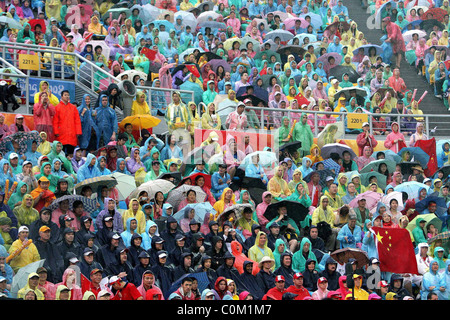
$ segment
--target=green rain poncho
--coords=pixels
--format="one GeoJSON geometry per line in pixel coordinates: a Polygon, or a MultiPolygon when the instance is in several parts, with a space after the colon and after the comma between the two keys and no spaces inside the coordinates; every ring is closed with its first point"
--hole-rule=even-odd
{"type": "Polygon", "coordinates": [[[292,258],[292,267],[295,272],[303,272],[305,269],[305,264],[306,260],[311,259],[315,261],[316,269],[317,271],[318,269],[318,263],[317,259],[315,255],[312,251],[312,246],[311,242],[307,237],[303,237],[299,248],[294,254],[292,258]],[[304,255],[303,250],[303,249],[306,244],[309,244],[309,249],[304,255]]]}
{"type": "Polygon", "coordinates": [[[65,154],[62,150],[58,153],[57,149],[57,145],[60,144],[62,146],[61,142],[54,140],[52,143],[51,151],[50,152],[47,156],[50,162],[53,163],[53,160],[57,158],[57,159],[61,160],[65,169],[68,174],[74,174],[74,171],[71,162],[66,158],[65,154]]]}
{"type": "Polygon", "coordinates": [[[38,180],[43,176],[45,176],[50,182],[49,190],[53,192],[53,194],[56,190],[59,178],[60,177],[51,174],[47,175],[46,175],[44,170],[45,168],[45,166],[50,165],[51,168],[52,166],[53,165],[49,162],[45,162],[41,165],[40,174],[36,175],[36,179],[38,180]]]}
{"type": "MultiPolygon", "coordinates": [[[[304,124],[302,120],[298,122],[297,122],[294,128],[293,135],[293,141],[301,141],[302,143],[300,150],[302,151],[303,155],[303,156],[309,154],[313,141],[314,136],[311,129],[310,125],[306,122],[304,124]]],[[[302,119],[306,116],[307,117],[306,113],[302,113],[300,119],[302,119]]]]}
{"type": "Polygon", "coordinates": [[[288,137],[290,130],[290,124],[287,126],[286,127],[284,123],[285,119],[288,119],[289,121],[289,117],[285,116],[282,117],[281,124],[282,124],[278,129],[277,131],[278,137],[279,146],[281,146],[291,141],[292,141],[292,136],[291,139],[287,142],[283,141],[285,139],[288,137]]]}
{"type": "Polygon", "coordinates": [[[28,226],[33,222],[39,219],[39,212],[33,207],[34,201],[32,201],[31,207],[27,207],[26,204],[26,199],[29,198],[33,199],[33,197],[29,194],[25,194],[22,199],[22,201],[21,205],[14,208],[13,212],[16,217],[17,217],[18,223],[21,226],[25,225],[28,226]]]}

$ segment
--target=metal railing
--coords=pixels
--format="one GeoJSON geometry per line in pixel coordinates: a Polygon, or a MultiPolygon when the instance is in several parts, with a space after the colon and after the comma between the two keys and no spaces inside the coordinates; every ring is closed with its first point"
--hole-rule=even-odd
{"type": "Polygon", "coordinates": [[[27,113],[31,113],[32,107],[30,109],[29,104],[29,77],[20,70],[16,68],[10,63],[1,57],[0,58],[0,79],[5,80],[10,79],[15,85],[19,79],[23,79],[25,83],[25,92],[22,92],[22,96],[24,96],[26,103],[27,110],[26,111],[27,113]],[[6,72],[6,70],[12,71],[10,72],[6,72]]]}
{"type": "MultiPolygon", "coordinates": [[[[194,92],[187,90],[172,89],[152,87],[140,86],[136,86],[137,91],[144,91],[147,97],[147,102],[150,108],[153,109],[155,108],[158,109],[157,106],[163,106],[165,109],[172,101],[172,93],[177,90],[180,93],[182,101],[187,105],[187,103],[194,100],[194,92]]],[[[200,108],[198,112],[201,112],[200,108]]]]}
{"type": "MultiPolygon", "coordinates": [[[[288,116],[290,120],[290,125],[292,125],[293,119],[297,119],[297,121],[301,121],[301,113],[306,113],[308,116],[308,123],[311,125],[314,136],[316,136],[322,131],[324,127],[321,123],[324,115],[329,115],[334,118],[324,122],[329,123],[334,121],[339,122],[344,122],[345,131],[343,137],[358,134],[357,130],[349,129],[347,125],[348,116],[356,113],[342,112],[331,112],[308,110],[300,110],[272,108],[248,107],[247,105],[246,110],[253,110],[258,118],[260,128],[264,128],[268,131],[274,131],[282,125],[281,120],[283,116],[288,116]]],[[[419,115],[413,114],[391,114],[371,113],[365,112],[370,128],[370,132],[377,138],[381,139],[386,135],[375,132],[378,127],[373,124],[385,123],[386,129],[386,134],[392,131],[391,126],[392,122],[397,122],[400,127],[400,131],[408,135],[416,132],[415,127],[417,122],[422,122],[424,125],[424,132],[428,137],[433,136],[445,137],[450,135],[439,134],[450,129],[445,127],[445,121],[437,122],[430,119],[433,118],[446,118],[450,123],[450,115],[444,114],[440,115],[430,114],[423,114],[419,115]],[[374,117],[381,117],[377,121],[374,117]]]]}

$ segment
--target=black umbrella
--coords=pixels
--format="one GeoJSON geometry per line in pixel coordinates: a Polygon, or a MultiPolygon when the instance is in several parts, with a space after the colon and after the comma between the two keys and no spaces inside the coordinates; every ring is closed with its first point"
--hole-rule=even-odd
{"type": "Polygon", "coordinates": [[[199,54],[197,58],[197,62],[199,61],[201,57],[205,57],[203,58],[207,60],[206,61],[214,60],[215,59],[219,60],[223,60],[222,57],[212,52],[203,52],[199,54]]]}
{"type": "Polygon", "coordinates": [[[402,162],[400,163],[399,163],[401,170],[402,175],[411,175],[413,172],[413,167],[417,166],[421,167],[421,164],[418,162],[402,162]]]}
{"type": "Polygon", "coordinates": [[[178,71],[183,70],[185,66],[188,66],[189,68],[193,68],[197,70],[198,74],[196,74],[194,73],[195,76],[200,77],[201,73],[201,71],[197,64],[191,64],[185,63],[187,64],[181,64],[176,67],[172,70],[171,75],[174,76],[178,71]]]}
{"type": "Polygon", "coordinates": [[[450,174],[450,165],[446,165],[441,167],[432,175],[433,179],[436,179],[438,176],[438,172],[442,170],[443,172],[443,176],[445,180],[450,174]]]}
{"type": "Polygon", "coordinates": [[[260,178],[243,177],[240,185],[242,189],[244,189],[248,191],[256,206],[262,202],[262,194],[267,191],[267,188],[260,178]]]}
{"type": "Polygon", "coordinates": [[[322,187],[322,188],[326,187],[326,178],[329,176],[335,178],[335,174],[329,169],[324,169],[322,170],[317,170],[310,173],[305,177],[303,179],[306,183],[310,182],[313,175],[318,174],[320,178],[319,183],[322,187]]]}
{"type": "Polygon", "coordinates": [[[371,97],[371,99],[377,93],[379,93],[382,100],[385,96],[386,92],[390,92],[391,96],[394,97],[396,96],[396,93],[393,88],[389,87],[387,88],[380,88],[373,93],[371,97]]]}
{"type": "Polygon", "coordinates": [[[439,30],[441,31],[445,29],[445,28],[444,24],[435,19],[426,19],[428,20],[423,20],[420,24],[420,29],[424,30],[425,32],[429,34],[432,30],[433,31],[434,26],[438,26],[439,30]]]}
{"type": "Polygon", "coordinates": [[[281,151],[286,151],[291,154],[300,148],[301,148],[302,142],[300,141],[292,141],[294,142],[289,142],[282,145],[279,149],[281,151]]]}
{"type": "Polygon", "coordinates": [[[181,172],[177,172],[166,172],[161,174],[157,179],[161,179],[168,180],[177,185],[181,182],[182,178],[182,176],[181,172]]]}
{"type": "Polygon", "coordinates": [[[275,75],[270,75],[266,74],[259,77],[263,80],[263,84],[262,87],[263,89],[267,89],[271,84],[273,78],[277,79],[276,80],[276,83],[280,85],[281,86],[282,84],[278,77],[275,75]]]}
{"type": "Polygon", "coordinates": [[[282,207],[287,207],[287,216],[292,219],[298,224],[305,219],[308,214],[308,209],[300,203],[295,201],[287,200],[283,200],[278,202],[270,204],[266,209],[264,213],[264,217],[270,221],[278,216],[278,209],[282,207]]]}
{"type": "Polygon", "coordinates": [[[238,102],[239,101],[243,101],[246,99],[250,99],[252,102],[252,106],[258,106],[260,102],[261,104],[262,102],[265,107],[269,106],[268,105],[267,102],[263,100],[257,96],[252,94],[246,94],[248,95],[244,95],[237,97],[238,102]]]}
{"type": "Polygon", "coordinates": [[[303,57],[303,56],[306,51],[302,46],[296,45],[288,45],[282,47],[275,52],[279,53],[282,56],[287,56],[290,54],[299,55],[297,56],[303,57]]]}
{"type": "Polygon", "coordinates": [[[330,69],[329,73],[329,77],[333,76],[334,77],[340,81],[342,81],[342,77],[346,72],[349,76],[349,82],[356,83],[358,79],[360,76],[356,71],[355,69],[349,66],[345,66],[339,65],[330,69]]]}

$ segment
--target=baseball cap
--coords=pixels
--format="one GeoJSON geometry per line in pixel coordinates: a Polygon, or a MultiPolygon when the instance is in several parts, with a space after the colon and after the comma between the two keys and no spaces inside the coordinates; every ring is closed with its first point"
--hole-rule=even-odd
{"type": "Polygon", "coordinates": [[[72,263],[76,263],[79,262],[78,258],[77,257],[73,257],[68,260],[72,263]]]}
{"type": "Polygon", "coordinates": [[[116,239],[116,240],[121,238],[121,236],[117,233],[115,233],[112,237],[112,239],[116,239]]]}
{"type": "Polygon", "coordinates": [[[318,282],[319,284],[324,282],[328,282],[327,278],[323,277],[320,277],[318,280],[318,282]]]}
{"type": "Polygon", "coordinates": [[[22,165],[22,167],[23,167],[28,164],[32,164],[31,161],[27,160],[25,160],[22,165]]]}
{"type": "Polygon", "coordinates": [[[379,282],[379,286],[382,287],[388,287],[388,283],[384,280],[382,280],[379,282]]]}
{"type": "Polygon", "coordinates": [[[362,126],[364,127],[365,126],[369,126],[369,123],[368,122],[364,122],[362,126]]]}
{"type": "Polygon", "coordinates": [[[330,176],[329,175],[326,179],[327,183],[329,181],[334,181],[334,178],[330,176]]]}
{"type": "Polygon", "coordinates": [[[425,178],[423,181],[424,184],[428,182],[433,181],[429,178],[425,178]]]}
{"type": "Polygon", "coordinates": [[[108,221],[113,220],[113,217],[112,216],[108,216],[104,218],[104,221],[108,221]]]}
{"type": "Polygon", "coordinates": [[[10,154],[9,157],[10,160],[16,158],[18,158],[18,154],[13,152],[13,153],[10,154]]]}
{"type": "Polygon", "coordinates": [[[102,290],[98,293],[97,298],[103,297],[103,296],[107,295],[111,295],[111,293],[104,289],[102,290]]]}
{"type": "Polygon", "coordinates": [[[283,281],[284,283],[285,279],[283,275],[277,275],[275,279],[275,282],[279,282],[283,281]]]}
{"type": "Polygon", "coordinates": [[[303,278],[303,274],[299,272],[298,272],[294,274],[293,279],[296,279],[303,278]]]}
{"type": "Polygon", "coordinates": [[[94,251],[88,247],[87,246],[84,250],[83,255],[88,256],[86,255],[93,254],[94,254],[94,251]]]}
{"type": "Polygon", "coordinates": [[[48,227],[49,226],[44,225],[45,226],[40,227],[39,232],[44,232],[52,230],[48,227]]]}
{"type": "Polygon", "coordinates": [[[70,215],[65,215],[64,220],[67,221],[71,221],[75,219],[69,216],[70,215]]]}
{"type": "Polygon", "coordinates": [[[29,231],[28,227],[24,226],[20,226],[22,227],[19,227],[18,233],[23,232],[29,232],[29,231]]]}
{"type": "Polygon", "coordinates": [[[122,279],[117,276],[112,276],[109,280],[109,284],[111,285],[113,284],[122,281],[120,280],[122,279]]]}
{"type": "Polygon", "coordinates": [[[36,271],[36,273],[40,274],[41,273],[47,273],[47,269],[44,267],[39,267],[36,271]]]}
{"type": "Polygon", "coordinates": [[[95,269],[91,270],[90,275],[92,275],[99,272],[102,273],[102,270],[98,268],[93,268],[95,269]]]}
{"type": "Polygon", "coordinates": [[[353,275],[353,279],[360,278],[362,278],[362,275],[354,273],[356,274],[353,275]]]}
{"type": "Polygon", "coordinates": [[[159,251],[158,253],[158,257],[161,258],[167,257],[167,252],[165,251],[159,251]]]}

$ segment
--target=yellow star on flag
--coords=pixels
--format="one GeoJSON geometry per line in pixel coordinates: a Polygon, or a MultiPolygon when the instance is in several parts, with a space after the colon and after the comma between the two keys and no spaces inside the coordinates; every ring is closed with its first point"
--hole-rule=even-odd
{"type": "Polygon", "coordinates": [[[376,235],[379,242],[382,243],[383,235],[382,237],[378,231],[377,235],[376,235]]]}

